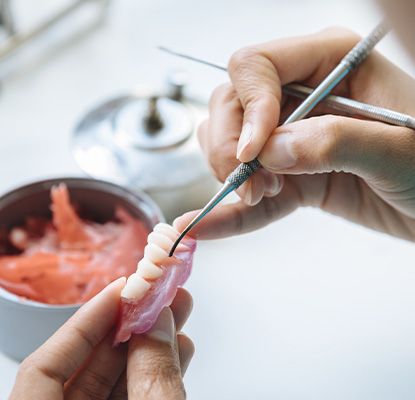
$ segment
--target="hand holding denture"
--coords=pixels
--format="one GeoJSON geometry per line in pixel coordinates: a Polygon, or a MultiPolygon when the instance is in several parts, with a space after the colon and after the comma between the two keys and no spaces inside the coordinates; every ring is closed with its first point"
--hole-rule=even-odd
{"type": "Polygon", "coordinates": [[[125,284],[125,278],[120,278],[112,283],[87,303],[47,341],[21,364],[10,400],[43,399],[53,400],[62,398],[79,400],[92,398],[101,399],[127,398],[132,400],[151,399],[182,400],[185,396],[182,379],[194,351],[193,344],[187,336],[179,332],[190,314],[192,303],[190,295],[183,289],[179,290],[170,308],[164,308],[152,330],[146,336],[133,336],[128,344],[113,347],[114,327],[117,317],[121,290],[125,284]]]}
{"type": "Polygon", "coordinates": [[[19,296],[23,302],[28,299],[51,304],[66,304],[89,301],[48,340],[22,363],[11,399],[39,398],[56,399],[63,397],[70,399],[127,397],[133,399],[159,398],[176,400],[185,398],[182,377],[194,352],[192,341],[180,332],[191,311],[192,301],[188,292],[180,288],[190,275],[196,243],[194,239],[186,237],[177,249],[174,257],[169,257],[168,252],[179,233],[170,225],[158,223],[150,234],[141,221],[119,207],[115,208],[115,221],[98,223],[82,219],[70,201],[68,188],[62,184],[52,188],[52,219],[27,217],[24,225],[12,228],[4,234],[2,245],[12,253],[0,257],[0,284],[19,296]],[[100,292],[105,285],[120,275],[129,275],[128,280],[120,277],[100,292]]]}

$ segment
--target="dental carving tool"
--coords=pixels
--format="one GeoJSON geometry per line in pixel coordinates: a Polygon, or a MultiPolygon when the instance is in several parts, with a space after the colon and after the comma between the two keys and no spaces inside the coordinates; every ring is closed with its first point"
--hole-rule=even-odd
{"type": "MultiPolygon", "coordinates": [[[[349,114],[361,116],[366,118],[396,126],[406,127],[411,129],[415,129],[415,118],[407,114],[402,113],[385,108],[354,100],[340,96],[333,95],[329,95],[320,102],[335,110],[349,114]]],[[[283,86],[283,92],[288,95],[300,98],[306,98],[314,89],[295,83],[283,86]]]]}
{"type": "MultiPolygon", "coordinates": [[[[359,41],[353,48],[321,83],[318,87],[311,92],[301,104],[287,119],[283,125],[302,119],[321,101],[353,70],[359,66],[367,57],[379,41],[388,33],[389,28],[383,21],[365,38],[359,41]]],[[[222,200],[230,193],[238,188],[257,170],[261,167],[260,162],[256,159],[249,162],[240,164],[226,179],[222,187],[216,194],[187,226],[181,233],[173,245],[170,251],[169,256],[173,255],[176,248],[185,235],[195,226],[222,200]]],[[[185,58],[197,60],[187,55],[185,58]]],[[[205,64],[213,66],[211,63],[204,62],[205,64]]]]}
{"type": "MultiPolygon", "coordinates": [[[[336,95],[329,95],[320,102],[335,110],[340,111],[348,114],[355,115],[382,122],[392,125],[406,127],[411,129],[415,129],[415,118],[409,115],[381,107],[336,95]]],[[[282,87],[282,91],[287,95],[303,99],[310,95],[314,89],[298,83],[291,83],[282,87]]],[[[221,70],[226,72],[228,70],[225,66],[192,56],[184,53],[180,53],[163,46],[159,46],[158,49],[173,55],[221,70]]]]}

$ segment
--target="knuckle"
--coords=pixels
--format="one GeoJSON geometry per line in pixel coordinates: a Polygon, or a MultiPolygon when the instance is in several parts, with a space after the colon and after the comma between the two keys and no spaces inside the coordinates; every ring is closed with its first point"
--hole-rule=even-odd
{"type": "Polygon", "coordinates": [[[88,370],[84,373],[82,382],[79,387],[79,391],[84,394],[87,398],[95,400],[102,399],[102,392],[111,392],[113,385],[111,380],[102,375],[91,370],[88,370]]]}
{"type": "Polygon", "coordinates": [[[235,161],[236,147],[236,143],[228,141],[228,142],[223,143],[218,142],[212,146],[208,155],[208,161],[216,177],[222,181],[224,180],[232,169],[233,162],[235,161]]]}
{"type": "Polygon", "coordinates": [[[342,166],[339,164],[340,158],[340,150],[342,147],[341,141],[343,136],[344,128],[344,119],[333,115],[326,115],[320,118],[320,126],[321,138],[320,156],[324,165],[333,167],[337,170],[341,170],[342,166]]]}
{"type": "Polygon", "coordinates": [[[158,368],[158,375],[157,373],[158,378],[164,381],[168,381],[175,382],[178,380],[181,380],[181,373],[179,365],[171,364],[170,365],[164,366],[158,368]]]}
{"type": "Polygon", "coordinates": [[[66,377],[60,373],[57,372],[52,368],[48,365],[45,365],[40,357],[35,353],[24,359],[20,366],[18,374],[21,376],[35,376],[41,375],[56,382],[60,383],[65,381],[66,377]]]}
{"type": "Polygon", "coordinates": [[[361,37],[357,34],[357,33],[350,29],[342,26],[339,26],[333,25],[322,30],[318,33],[320,34],[327,37],[334,38],[344,38],[357,39],[361,37]]]}
{"type": "MultiPolygon", "coordinates": [[[[266,110],[271,114],[271,109],[273,116],[275,112],[279,111],[280,103],[278,99],[274,93],[270,92],[263,91],[259,92],[258,90],[254,89],[246,96],[247,105],[246,106],[245,113],[250,112],[263,112],[266,110]]],[[[277,124],[277,121],[274,123],[277,124]]]]}
{"type": "Polygon", "coordinates": [[[245,68],[250,66],[254,63],[256,63],[257,59],[260,55],[260,53],[258,49],[252,46],[250,47],[245,47],[238,50],[234,52],[230,58],[228,65],[228,69],[231,75],[233,74],[237,74],[240,72],[245,70],[245,68]]]}
{"type": "Polygon", "coordinates": [[[213,107],[216,103],[220,102],[220,103],[232,101],[236,96],[233,86],[231,83],[227,82],[222,84],[218,86],[214,89],[210,98],[209,105],[209,107],[213,107]]]}
{"type": "Polygon", "coordinates": [[[38,371],[42,369],[42,366],[41,357],[38,356],[36,352],[35,352],[26,357],[21,363],[19,369],[19,371],[25,372],[32,373],[35,371],[38,371]]]}
{"type": "Polygon", "coordinates": [[[276,67],[270,58],[270,54],[259,45],[241,49],[234,53],[230,59],[228,68],[231,79],[235,86],[241,103],[245,109],[252,107],[269,103],[274,107],[277,100],[276,94],[281,92],[280,81],[276,67]]]}
{"type": "Polygon", "coordinates": [[[80,340],[81,341],[88,346],[91,350],[99,343],[100,339],[95,335],[78,326],[74,325],[73,327],[74,331],[74,334],[78,336],[80,340]]]}
{"type": "Polygon", "coordinates": [[[147,360],[146,366],[139,369],[137,376],[139,376],[141,381],[140,388],[140,393],[143,398],[148,398],[143,394],[150,395],[156,393],[175,393],[177,399],[185,398],[185,392],[182,380],[180,367],[176,362],[166,361],[166,357],[162,355],[160,356],[155,355],[147,360]]]}
{"type": "Polygon", "coordinates": [[[210,99],[211,103],[216,100],[228,96],[230,92],[233,92],[233,87],[231,83],[227,82],[228,83],[224,83],[214,88],[210,99]]]}
{"type": "Polygon", "coordinates": [[[34,359],[33,355],[30,355],[21,362],[19,369],[19,374],[22,375],[30,374],[36,367],[36,362],[34,359]]]}

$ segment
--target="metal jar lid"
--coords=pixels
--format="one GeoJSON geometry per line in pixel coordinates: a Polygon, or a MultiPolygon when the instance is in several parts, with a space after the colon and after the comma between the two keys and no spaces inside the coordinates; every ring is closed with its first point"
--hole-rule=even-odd
{"type": "Polygon", "coordinates": [[[162,93],[155,90],[143,90],[110,99],[89,111],[79,122],[74,129],[72,144],[74,157],[79,166],[90,176],[114,181],[121,184],[140,188],[147,191],[184,186],[210,174],[208,168],[203,159],[194,133],[197,125],[206,114],[206,108],[200,102],[187,98],[183,94],[184,80],[182,75],[176,75],[170,78],[167,89],[162,93]]]}

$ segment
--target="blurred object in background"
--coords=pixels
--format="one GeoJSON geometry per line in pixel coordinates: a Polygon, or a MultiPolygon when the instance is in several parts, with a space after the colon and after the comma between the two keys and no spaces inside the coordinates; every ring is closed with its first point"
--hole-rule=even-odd
{"type": "MultiPolygon", "coordinates": [[[[72,143],[75,160],[84,172],[91,176],[112,181],[129,187],[145,190],[155,199],[169,221],[183,212],[202,207],[215,191],[217,185],[201,155],[195,135],[196,127],[206,114],[206,105],[201,100],[184,95],[186,77],[181,73],[171,74],[167,86],[160,90],[154,84],[149,90],[139,84],[139,90],[109,100],[87,113],[76,128],[72,143]]],[[[45,64],[61,52],[69,52],[71,45],[102,25],[110,0],[45,0],[28,12],[27,0],[0,0],[2,31],[0,38],[0,80],[4,81],[14,76],[25,76],[32,73],[34,64],[44,71],[45,64]]],[[[149,76],[139,76],[139,82],[149,82],[149,76]]],[[[86,62],[80,59],[79,63],[86,62]]]]}
{"type": "MultiPolygon", "coordinates": [[[[18,50],[29,45],[41,37],[46,41],[48,45],[61,47],[66,45],[55,31],[52,35],[48,34],[57,24],[66,23],[71,35],[75,35],[90,29],[102,20],[105,15],[110,0],[87,0],[47,1],[39,5],[37,15],[30,15],[30,19],[25,17],[23,1],[15,0],[0,0],[0,26],[1,30],[0,39],[0,62],[2,63],[7,60],[18,50]]],[[[8,68],[0,69],[3,78],[8,68]]]]}
{"type": "Polygon", "coordinates": [[[207,114],[206,105],[198,99],[185,95],[186,75],[180,72],[170,74],[164,89],[142,87],[136,91],[112,98],[94,108],[83,117],[75,128],[72,141],[74,157],[83,171],[95,178],[110,180],[133,189],[140,189],[149,193],[162,209],[167,220],[170,221],[184,212],[202,207],[217,189],[217,182],[212,176],[203,158],[196,139],[196,127],[207,114]]]}
{"type": "Polygon", "coordinates": [[[11,1],[9,0],[0,0],[0,25],[5,34],[10,36],[14,34],[15,32],[15,23],[12,12],[11,7],[11,1]]]}

